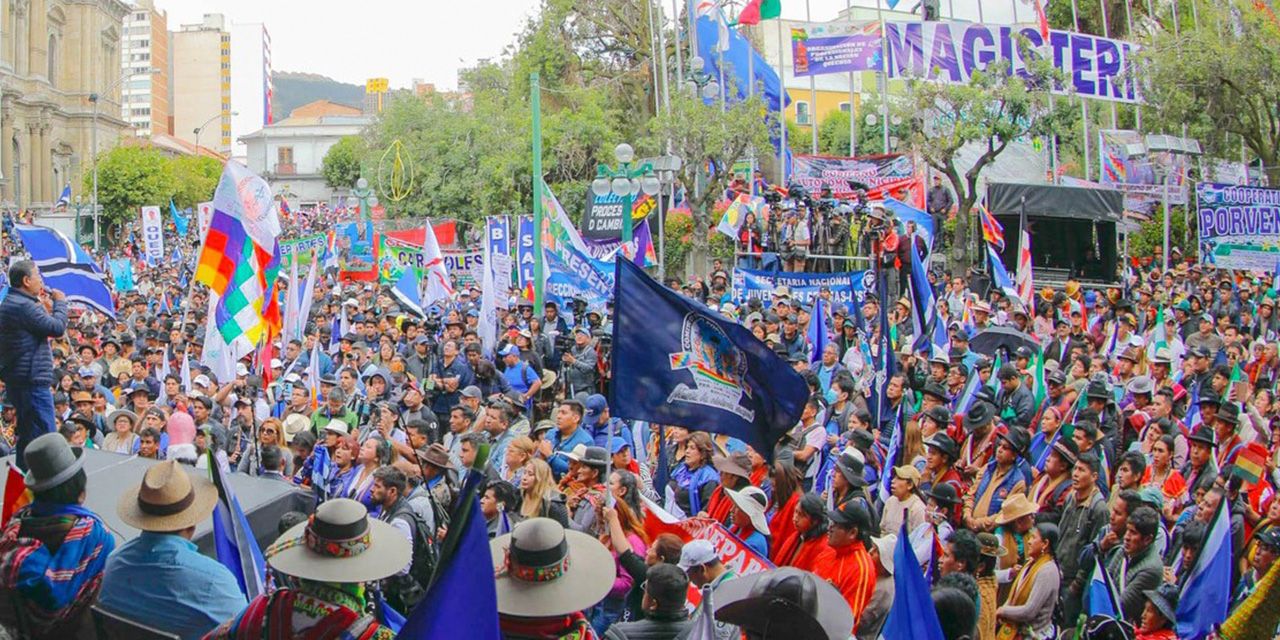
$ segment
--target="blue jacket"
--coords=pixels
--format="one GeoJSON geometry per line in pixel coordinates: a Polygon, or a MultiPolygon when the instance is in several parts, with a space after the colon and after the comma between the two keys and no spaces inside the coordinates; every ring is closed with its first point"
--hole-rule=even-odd
{"type": "Polygon", "coordinates": [[[53,302],[52,314],[48,313],[35,297],[19,289],[11,289],[10,293],[0,305],[0,378],[6,385],[22,387],[44,387],[53,385],[52,351],[48,343],[49,338],[63,336],[67,322],[67,304],[65,300],[53,302]]]}

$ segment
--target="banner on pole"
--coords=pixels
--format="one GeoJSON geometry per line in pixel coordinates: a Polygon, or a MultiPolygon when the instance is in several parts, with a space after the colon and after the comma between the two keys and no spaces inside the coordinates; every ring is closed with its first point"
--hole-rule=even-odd
{"type": "Polygon", "coordinates": [[[141,225],[145,251],[145,255],[154,260],[164,259],[163,228],[159,206],[143,206],[141,210],[141,225]]]}
{"type": "Polygon", "coordinates": [[[517,260],[518,264],[519,284],[522,290],[534,282],[535,274],[534,231],[534,220],[532,215],[520,215],[518,221],[517,260]]]}
{"type": "Polygon", "coordinates": [[[327,238],[325,234],[314,234],[301,238],[293,239],[279,242],[283,266],[291,266],[295,259],[301,264],[310,264],[313,256],[312,251],[315,251],[315,256],[322,256],[327,246],[327,238]]]}
{"type": "Polygon", "coordinates": [[[110,260],[109,265],[115,286],[116,292],[129,292],[134,290],[135,286],[132,263],[128,258],[119,258],[110,260]]]}
{"type": "MultiPolygon", "coordinates": [[[[916,166],[910,155],[903,154],[888,154],[858,157],[812,156],[799,155],[792,157],[792,179],[806,188],[812,197],[818,197],[823,187],[831,188],[833,197],[840,199],[851,199],[855,193],[849,181],[866,184],[870,188],[891,188],[897,184],[916,179],[916,166]]],[[[897,198],[905,202],[908,198],[897,198]]]]}
{"type": "Polygon", "coordinates": [[[372,221],[366,219],[361,221],[339,224],[336,229],[339,260],[340,278],[371,280],[376,278],[377,272],[374,255],[375,239],[372,221]]]}
{"type": "MultiPolygon", "coordinates": [[[[922,78],[956,84],[967,84],[975,71],[984,70],[997,61],[1010,62],[1010,72],[1026,77],[1029,62],[1047,58],[1064,74],[1075,96],[1115,102],[1134,103],[1139,101],[1134,55],[1139,46],[1132,43],[1085,34],[1062,31],[1050,31],[1047,42],[1036,26],[965,24],[938,22],[887,22],[885,27],[887,69],[890,78],[922,78]],[[1029,47],[1021,47],[1019,37],[1026,37],[1029,47]]],[[[1067,94],[1066,87],[1056,87],[1055,93],[1067,94]]]]}
{"type": "MultiPolygon", "coordinates": [[[[581,234],[584,239],[597,239],[620,240],[623,229],[623,220],[622,216],[623,198],[612,194],[598,196],[588,187],[585,201],[586,205],[581,224],[581,234]]],[[[652,212],[656,210],[657,203],[654,197],[644,194],[633,196],[632,205],[633,226],[637,226],[652,212]]]]}
{"type": "Polygon", "coordinates": [[[1217,183],[1199,183],[1196,188],[1197,224],[1199,239],[1199,255],[1202,263],[1214,264],[1223,269],[1238,269],[1266,273],[1274,272],[1280,256],[1280,189],[1235,186],[1217,183]]]}
{"type": "Polygon", "coordinates": [[[796,78],[831,73],[839,73],[859,71],[881,71],[883,67],[883,41],[880,21],[861,21],[857,22],[800,23],[791,27],[793,74],[796,78]]]}
{"type": "Polygon", "coordinates": [[[511,269],[510,220],[508,216],[490,216],[486,218],[486,240],[492,262],[492,276],[495,287],[502,293],[505,301],[505,294],[511,287],[511,269]]]}
{"type": "Polygon", "coordinates": [[[830,289],[830,303],[838,305],[844,305],[852,309],[859,308],[867,292],[874,292],[874,272],[869,270],[835,273],[812,273],[780,272],[735,268],[733,272],[734,298],[743,303],[754,298],[762,300],[767,306],[771,303],[774,292],[778,286],[789,286],[792,300],[808,305],[813,305],[824,287],[830,289]]]}
{"type": "Polygon", "coordinates": [[[213,213],[213,202],[202,202],[197,205],[197,215],[199,239],[202,245],[208,229],[213,213]]]}
{"type": "Polygon", "coordinates": [[[1143,135],[1134,130],[1100,130],[1099,135],[1099,183],[1105,187],[1119,190],[1125,193],[1125,210],[1150,215],[1157,204],[1167,198],[1171,205],[1184,205],[1189,202],[1184,183],[1187,166],[1185,157],[1166,153],[1155,153],[1147,151],[1143,135]],[[1166,190],[1164,176],[1165,172],[1171,172],[1166,190]]]}

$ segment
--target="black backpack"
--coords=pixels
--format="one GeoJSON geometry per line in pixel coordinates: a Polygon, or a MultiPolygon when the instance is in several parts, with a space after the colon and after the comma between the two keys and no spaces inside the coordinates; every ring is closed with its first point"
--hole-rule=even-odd
{"type": "MultiPolygon", "coordinates": [[[[388,602],[399,611],[406,612],[411,610],[423,596],[440,558],[440,550],[435,531],[429,530],[427,524],[412,508],[406,500],[402,500],[388,520],[400,518],[409,523],[413,532],[412,553],[412,561],[410,571],[405,575],[392,576],[384,581],[384,589],[388,602]]],[[[432,507],[438,512],[436,501],[432,498],[432,507]]]]}

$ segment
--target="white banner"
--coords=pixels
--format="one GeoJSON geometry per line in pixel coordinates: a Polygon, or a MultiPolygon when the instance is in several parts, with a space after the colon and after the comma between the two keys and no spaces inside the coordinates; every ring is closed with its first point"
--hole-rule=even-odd
{"type": "Polygon", "coordinates": [[[163,230],[160,208],[156,206],[146,206],[141,208],[141,226],[146,256],[155,260],[164,259],[163,230]]]}
{"type": "Polygon", "coordinates": [[[204,202],[197,205],[198,237],[202,245],[206,234],[210,224],[213,212],[213,202],[204,202]]]}

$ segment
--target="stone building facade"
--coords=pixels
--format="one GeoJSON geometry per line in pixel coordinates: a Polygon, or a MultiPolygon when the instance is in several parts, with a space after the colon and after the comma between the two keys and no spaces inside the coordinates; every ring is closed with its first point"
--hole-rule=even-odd
{"type": "MultiPolygon", "coordinates": [[[[0,205],[6,209],[41,211],[51,208],[66,184],[71,183],[73,193],[82,193],[82,176],[92,171],[94,113],[97,96],[98,150],[110,149],[129,128],[120,115],[121,29],[129,7],[118,0],[0,0],[0,205]]],[[[91,194],[83,193],[86,203],[91,194]]]]}

